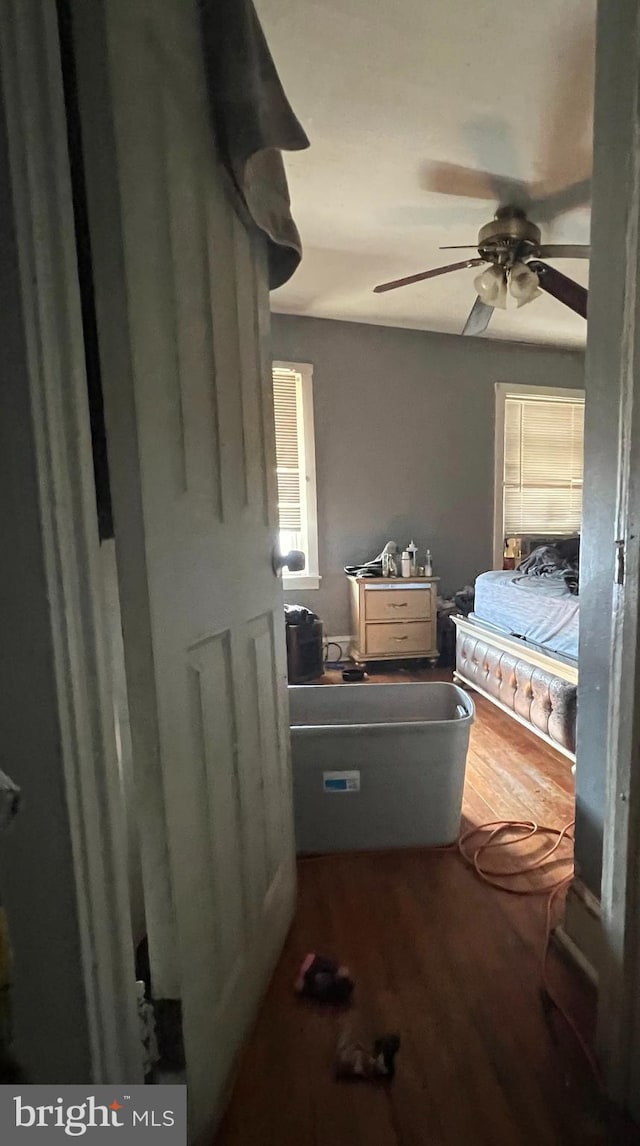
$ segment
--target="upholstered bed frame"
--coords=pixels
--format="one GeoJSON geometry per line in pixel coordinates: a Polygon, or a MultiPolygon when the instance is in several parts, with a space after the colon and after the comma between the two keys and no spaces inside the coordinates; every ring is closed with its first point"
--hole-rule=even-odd
{"type": "Polygon", "coordinates": [[[576,707],[578,672],[576,663],[567,658],[551,654],[516,637],[504,634],[493,627],[472,617],[453,617],[456,627],[456,680],[476,690],[575,763],[576,707]]]}

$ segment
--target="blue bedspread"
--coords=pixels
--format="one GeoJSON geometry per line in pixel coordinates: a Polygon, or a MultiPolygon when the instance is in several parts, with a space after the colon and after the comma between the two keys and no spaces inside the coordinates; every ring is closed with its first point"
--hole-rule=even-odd
{"type": "Polygon", "coordinates": [[[556,579],[524,575],[516,571],[489,571],[476,578],[474,615],[507,633],[521,637],[548,650],[578,659],[578,634],[579,598],[571,593],[564,583],[556,579]]]}

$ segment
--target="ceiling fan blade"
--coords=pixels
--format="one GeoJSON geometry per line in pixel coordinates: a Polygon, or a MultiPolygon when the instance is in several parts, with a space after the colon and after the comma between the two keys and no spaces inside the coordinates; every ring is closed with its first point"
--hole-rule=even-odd
{"type": "Polygon", "coordinates": [[[437,268],[381,284],[373,288],[375,293],[381,293],[428,279],[457,270],[466,268],[480,266],[486,261],[481,258],[467,260],[442,267],[437,268]]]}
{"type": "Polygon", "coordinates": [[[566,244],[546,244],[539,248],[539,257],[546,258],[579,259],[590,259],[590,245],[566,244]]]}
{"type": "Polygon", "coordinates": [[[468,244],[466,245],[454,245],[440,246],[439,249],[442,250],[453,250],[460,249],[458,250],[471,249],[477,249],[477,244],[468,244]]]}
{"type": "Polygon", "coordinates": [[[531,201],[531,194],[528,185],[523,181],[459,165],[442,162],[426,164],[423,171],[422,184],[425,189],[442,194],[496,201],[500,204],[528,208],[531,201]]]}
{"type": "Polygon", "coordinates": [[[493,314],[494,308],[486,303],[478,296],[469,315],[463,330],[463,335],[473,335],[477,336],[483,334],[487,328],[493,314]]]}
{"type": "Polygon", "coordinates": [[[558,216],[575,209],[589,205],[591,201],[591,178],[585,178],[565,187],[547,194],[535,195],[529,207],[532,215],[538,222],[550,222],[558,216]]]}
{"type": "Polygon", "coordinates": [[[530,260],[527,265],[538,274],[540,288],[551,295],[586,320],[587,312],[588,290],[563,274],[555,268],[537,260],[530,260]]]}

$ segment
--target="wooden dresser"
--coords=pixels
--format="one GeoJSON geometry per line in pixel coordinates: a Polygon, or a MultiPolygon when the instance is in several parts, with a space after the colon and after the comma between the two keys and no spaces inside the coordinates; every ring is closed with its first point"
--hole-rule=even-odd
{"type": "Polygon", "coordinates": [[[358,661],[377,660],[393,660],[405,658],[428,658],[434,665],[438,659],[437,636],[437,595],[438,577],[420,578],[368,578],[348,577],[350,589],[352,631],[354,635],[353,658],[358,661]]]}

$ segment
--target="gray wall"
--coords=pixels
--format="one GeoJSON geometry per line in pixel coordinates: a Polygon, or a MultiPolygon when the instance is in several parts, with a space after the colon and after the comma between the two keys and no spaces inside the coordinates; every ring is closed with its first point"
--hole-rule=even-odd
{"type": "Polygon", "coordinates": [[[313,363],[320,571],[322,578],[320,590],[285,594],[287,602],[305,604],[321,615],[328,636],[350,633],[345,566],[375,556],[388,538],[405,545],[413,536],[421,552],[430,547],[444,593],[453,593],[492,565],[494,453],[494,382],[506,382],[582,388],[584,354],[525,345],[294,316],[272,315],[273,358],[313,363]]]}

